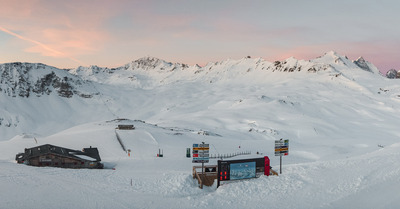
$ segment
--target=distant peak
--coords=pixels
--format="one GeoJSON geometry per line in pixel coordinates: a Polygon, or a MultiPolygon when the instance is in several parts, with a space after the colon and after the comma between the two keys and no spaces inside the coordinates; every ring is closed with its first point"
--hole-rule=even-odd
{"type": "Polygon", "coordinates": [[[343,57],[340,55],[335,51],[329,51],[325,53],[324,56],[339,57],[343,57]]]}
{"type": "Polygon", "coordinates": [[[99,69],[100,67],[96,65],[90,65],[89,68],[92,69],[99,69]]]}
{"type": "Polygon", "coordinates": [[[337,55],[339,54],[335,51],[332,50],[325,53],[326,54],[337,55]]]}
{"type": "Polygon", "coordinates": [[[349,57],[341,55],[334,51],[331,51],[327,52],[322,56],[316,58],[316,59],[311,60],[309,61],[314,61],[319,63],[340,64],[347,65],[351,64],[351,61],[347,58],[349,57]]]}
{"type": "Polygon", "coordinates": [[[359,62],[362,63],[360,62],[365,63],[366,62],[364,58],[361,56],[355,61],[357,62],[359,62]]]}
{"type": "Polygon", "coordinates": [[[153,63],[158,62],[166,62],[166,61],[155,57],[148,56],[140,58],[133,62],[138,62],[136,63],[143,62],[149,62],[153,63]]]}
{"type": "Polygon", "coordinates": [[[146,56],[141,58],[137,59],[139,60],[162,60],[156,57],[149,56],[146,56]]]}
{"type": "Polygon", "coordinates": [[[290,57],[285,60],[288,61],[293,61],[291,60],[299,61],[293,56],[290,57]]]}
{"type": "Polygon", "coordinates": [[[133,62],[134,63],[139,67],[141,67],[150,68],[148,67],[154,68],[162,64],[172,65],[172,63],[170,63],[155,57],[146,56],[146,57],[141,58],[133,62]]]}

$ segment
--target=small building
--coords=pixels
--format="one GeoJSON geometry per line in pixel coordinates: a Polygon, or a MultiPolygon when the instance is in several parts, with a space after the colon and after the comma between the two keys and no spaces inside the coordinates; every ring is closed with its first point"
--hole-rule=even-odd
{"type": "Polygon", "coordinates": [[[134,125],[118,125],[117,129],[122,130],[134,130],[135,129],[134,125]]]}
{"type": "Polygon", "coordinates": [[[104,164],[100,163],[101,159],[97,148],[84,148],[82,151],[69,149],[48,144],[43,145],[31,148],[25,148],[25,153],[20,153],[16,155],[16,159],[17,163],[40,167],[45,166],[53,167],[70,168],[95,168],[100,169],[104,167],[104,164]]]}

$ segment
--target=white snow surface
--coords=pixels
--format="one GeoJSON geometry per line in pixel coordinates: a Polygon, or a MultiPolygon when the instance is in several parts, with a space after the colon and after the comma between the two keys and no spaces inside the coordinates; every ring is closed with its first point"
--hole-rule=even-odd
{"type": "MultiPolygon", "coordinates": [[[[92,83],[94,88],[100,93],[91,98],[62,98],[54,94],[38,97],[12,98],[0,93],[0,114],[9,121],[10,126],[0,126],[0,208],[163,208],[297,208],[301,209],[320,208],[400,208],[400,135],[398,122],[400,118],[400,82],[382,77],[371,63],[367,63],[372,72],[363,70],[343,56],[329,52],[322,57],[308,61],[289,58],[282,64],[288,68],[299,66],[323,66],[326,70],[314,72],[304,70],[289,72],[269,70],[273,63],[258,59],[227,60],[220,63],[211,63],[204,67],[173,64],[153,58],[152,67],[144,67],[138,62],[133,62],[120,69],[106,70],[95,67],[74,69],[69,71],[92,83]],[[289,139],[289,155],[283,157],[282,175],[238,181],[225,182],[217,189],[215,184],[200,190],[192,175],[192,163],[191,158],[186,158],[186,148],[191,148],[194,143],[210,143],[210,154],[229,154],[251,150],[251,156],[238,156],[232,159],[269,156],[273,169],[279,172],[279,157],[274,156],[274,140],[289,139]],[[15,163],[15,155],[26,148],[48,144],[79,150],[90,146],[98,148],[105,169],[69,169],[27,166],[15,163]],[[131,124],[135,126],[135,130],[116,130],[117,124],[131,124]],[[120,136],[125,148],[131,150],[131,157],[123,150],[115,135],[120,136]],[[163,151],[164,157],[156,157],[159,150],[163,151]]],[[[211,158],[209,165],[216,165],[217,161],[211,158]]]]}

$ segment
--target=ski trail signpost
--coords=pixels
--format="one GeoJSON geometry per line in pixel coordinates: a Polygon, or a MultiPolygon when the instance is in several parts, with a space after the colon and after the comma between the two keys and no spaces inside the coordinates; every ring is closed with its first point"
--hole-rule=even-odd
{"type": "Polygon", "coordinates": [[[204,142],[201,144],[193,144],[193,158],[192,163],[208,163],[209,161],[209,144],[205,144],[204,142]]]}
{"type": "MultiPolygon", "coordinates": [[[[192,163],[202,163],[202,175],[204,175],[204,163],[208,163],[209,161],[209,144],[205,144],[203,141],[202,144],[193,144],[193,158],[192,163]]],[[[202,189],[202,184],[201,187],[202,189]]]]}
{"type": "Polygon", "coordinates": [[[275,140],[275,156],[280,156],[280,174],[282,174],[282,156],[284,155],[288,155],[289,153],[289,141],[288,139],[284,140],[280,139],[281,140],[275,140]]]}

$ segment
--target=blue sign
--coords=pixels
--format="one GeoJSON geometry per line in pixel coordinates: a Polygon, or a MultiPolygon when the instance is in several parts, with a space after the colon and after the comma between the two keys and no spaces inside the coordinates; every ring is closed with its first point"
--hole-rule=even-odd
{"type": "Polygon", "coordinates": [[[230,164],[230,179],[233,180],[245,179],[252,178],[256,178],[256,162],[244,162],[242,163],[234,163],[230,164]]]}
{"type": "Polygon", "coordinates": [[[289,140],[284,140],[284,146],[289,146],[289,140]]]}

